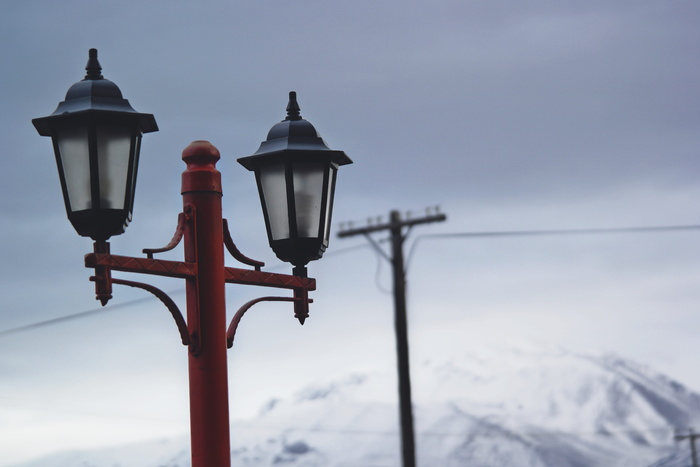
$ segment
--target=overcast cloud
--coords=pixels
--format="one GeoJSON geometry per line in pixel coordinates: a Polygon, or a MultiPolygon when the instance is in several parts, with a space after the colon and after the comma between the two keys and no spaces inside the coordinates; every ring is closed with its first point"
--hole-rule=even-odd
{"type": "MultiPolygon", "coordinates": [[[[700,4],[693,1],[528,1],[332,2],[40,1],[4,2],[0,9],[0,122],[4,145],[0,234],[0,331],[97,308],[82,257],[91,250],[90,240],[78,237],[66,219],[49,139],[36,134],[30,119],[51,114],[71,84],[83,78],[88,48],[98,48],[104,76],[115,82],[138,111],[154,114],[161,130],[144,137],[134,220],[124,236],[112,239],[112,252],[131,255],[169,242],[180,208],[181,151],[193,140],[208,139],[222,152],[225,216],[230,219],[238,246],[246,255],[266,261],[272,271],[287,272],[268,248],[252,176],[234,160],[254,152],[273,124],[284,118],[288,91],[297,90],[302,115],[314,124],[331,148],[345,150],[355,164],[340,169],[334,224],[353,220],[356,226],[396,209],[420,214],[426,206],[441,205],[449,221],[415,228],[410,238],[416,242],[409,269],[409,314],[413,361],[437,354],[470,351],[470,334],[500,342],[530,338],[587,352],[611,351],[648,364],[700,391],[695,355],[700,351],[700,231],[632,234],[462,239],[427,238],[420,235],[455,232],[679,225],[699,224],[700,76],[700,4]]],[[[113,305],[146,300],[73,321],[0,338],[0,466],[43,452],[179,434],[188,430],[186,351],[166,310],[140,292],[116,287],[113,305]]],[[[244,319],[229,357],[232,418],[251,416],[271,396],[283,397],[311,381],[366,368],[395,371],[389,269],[363,239],[333,240],[326,257],[308,268],[318,282],[309,320],[302,329],[284,304],[259,305],[244,319]]],[[[229,314],[260,291],[229,287],[229,314]]],[[[182,303],[182,284],[176,280],[152,280],[182,303]]]]}

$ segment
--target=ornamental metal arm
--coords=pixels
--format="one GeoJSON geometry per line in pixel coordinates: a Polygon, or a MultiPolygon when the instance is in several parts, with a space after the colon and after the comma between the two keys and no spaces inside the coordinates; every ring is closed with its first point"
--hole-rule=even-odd
{"type": "MultiPolygon", "coordinates": [[[[85,266],[89,268],[104,268],[117,271],[183,278],[195,278],[197,274],[197,264],[190,262],[153,259],[114,255],[107,252],[99,252],[96,245],[96,252],[87,254],[85,258],[85,266]]],[[[230,283],[290,289],[304,289],[308,291],[316,290],[316,281],[312,278],[306,278],[290,275],[229,267],[225,267],[225,282],[230,283]]]]}
{"type": "MultiPolygon", "coordinates": [[[[195,218],[195,208],[190,204],[185,206],[184,211],[178,215],[178,221],[176,230],[171,240],[166,246],[159,248],[149,248],[141,250],[146,254],[148,259],[153,259],[153,255],[157,253],[161,253],[169,251],[175,248],[182,240],[187,223],[193,222],[195,218]]],[[[228,224],[227,219],[222,219],[224,244],[226,248],[233,258],[242,263],[254,267],[256,271],[260,271],[265,264],[264,262],[258,261],[250,258],[243,254],[238,248],[232,238],[228,224]]]]}
{"type": "Polygon", "coordinates": [[[230,349],[233,345],[233,343],[238,326],[244,314],[253,306],[258,303],[265,301],[281,301],[294,302],[295,308],[295,317],[297,317],[303,326],[306,317],[308,317],[308,304],[314,301],[306,296],[299,296],[295,293],[295,297],[280,297],[272,296],[262,297],[251,300],[246,303],[236,312],[231,321],[227,330],[227,347],[230,349]]]}
{"type": "Polygon", "coordinates": [[[107,253],[96,253],[85,254],[85,267],[90,268],[108,267],[111,270],[126,272],[147,274],[170,277],[189,278],[194,278],[197,274],[197,267],[196,263],[153,259],[114,255],[107,253]]]}
{"type": "Polygon", "coordinates": [[[229,229],[227,220],[223,218],[223,225],[224,243],[227,249],[234,259],[240,262],[254,267],[256,271],[260,271],[265,264],[265,263],[260,261],[254,260],[246,256],[238,249],[233,240],[229,229]]]}
{"type": "Polygon", "coordinates": [[[141,250],[146,254],[148,259],[153,259],[153,255],[156,253],[160,253],[169,251],[175,248],[179,244],[183,237],[186,223],[187,223],[187,214],[185,212],[178,214],[178,225],[177,223],[176,231],[171,240],[167,245],[161,248],[150,248],[141,250]]]}
{"type": "MultiPolygon", "coordinates": [[[[94,249],[95,253],[86,255],[86,266],[95,268],[95,275],[88,279],[95,283],[96,297],[104,306],[112,297],[112,284],[124,285],[145,290],[159,299],[166,307],[174,319],[179,332],[183,345],[190,347],[191,351],[196,352],[199,347],[199,340],[196,332],[190,333],[182,313],[176,304],[166,293],[154,286],[148,284],[114,278],[111,276],[112,264],[118,267],[123,261],[118,261],[119,258],[124,258],[129,261],[137,258],[117,257],[109,254],[110,247],[108,242],[95,242],[94,249]],[[118,259],[112,263],[104,261],[100,262],[98,258],[105,258],[118,259]]],[[[136,270],[133,272],[145,272],[136,270]]],[[[132,264],[131,269],[135,268],[132,264]]]]}
{"type": "MultiPolygon", "coordinates": [[[[183,345],[198,347],[198,341],[196,333],[190,334],[186,323],[182,313],[174,301],[164,292],[158,288],[149,284],[113,278],[111,278],[112,283],[141,289],[151,293],[161,301],[170,312],[176,323],[183,345]]],[[[95,279],[91,276],[91,280],[95,279]]]]}
{"type": "Polygon", "coordinates": [[[274,273],[227,267],[225,269],[225,282],[230,283],[249,285],[289,289],[301,289],[309,291],[316,290],[316,283],[315,279],[283,274],[274,273]]]}
{"type": "MultiPolygon", "coordinates": [[[[154,258],[154,254],[172,250],[180,243],[185,234],[188,224],[196,223],[195,207],[188,203],[178,217],[177,228],[171,240],[165,247],[144,249],[147,258],[116,255],[111,254],[109,242],[105,241],[95,241],[93,252],[85,255],[85,266],[95,270],[95,274],[89,279],[95,283],[96,298],[104,305],[112,298],[112,284],[119,284],[146,290],[158,298],[170,312],[177,325],[183,344],[190,347],[190,351],[196,354],[200,348],[198,324],[199,310],[195,314],[194,322],[188,324],[183,315],[173,300],[161,290],[148,284],[112,278],[112,270],[116,271],[182,278],[191,281],[197,281],[199,277],[198,265],[197,261],[174,261],[154,258]]],[[[226,220],[222,218],[224,245],[231,255],[240,262],[254,267],[254,270],[229,267],[224,267],[224,282],[229,283],[288,289],[293,290],[293,297],[264,297],[250,301],[238,310],[231,323],[227,336],[227,342],[230,348],[238,324],[243,314],[255,304],[264,301],[291,301],[294,305],[294,315],[303,325],[309,314],[309,292],[316,289],[316,279],[295,275],[279,274],[260,271],[264,263],[249,258],[240,252],[231,237],[226,220]]]]}

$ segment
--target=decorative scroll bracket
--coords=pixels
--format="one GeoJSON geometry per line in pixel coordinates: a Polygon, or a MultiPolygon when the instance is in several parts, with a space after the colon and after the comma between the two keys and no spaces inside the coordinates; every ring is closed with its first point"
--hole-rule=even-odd
{"type": "MultiPolygon", "coordinates": [[[[148,284],[112,278],[112,271],[147,274],[198,280],[197,262],[154,259],[153,254],[173,250],[182,240],[187,222],[197,222],[193,206],[186,205],[183,213],[179,214],[176,232],[166,247],[143,250],[147,257],[143,258],[115,255],[110,254],[110,244],[105,241],[95,241],[94,252],[85,255],[85,266],[95,270],[95,274],[89,279],[95,283],[96,298],[104,305],[112,298],[112,284],[126,285],[148,291],[158,298],[168,309],[176,322],[183,344],[189,346],[191,352],[196,353],[200,345],[197,329],[190,329],[177,305],[165,292],[148,284]]],[[[238,323],[245,312],[257,303],[264,301],[289,301],[294,303],[294,316],[303,324],[308,315],[309,305],[312,301],[308,296],[308,292],[316,289],[316,279],[292,275],[269,273],[260,270],[264,263],[249,258],[241,253],[233,242],[228,227],[228,223],[224,220],[224,240],[225,246],[231,255],[240,262],[254,267],[254,270],[224,267],[224,282],[228,283],[289,289],[293,290],[293,297],[262,297],[246,303],[235,315],[229,327],[227,338],[230,348],[238,323]]],[[[197,323],[190,323],[193,327],[197,328],[197,323]]]]}
{"type": "Polygon", "coordinates": [[[232,347],[236,331],[243,316],[253,305],[265,301],[281,301],[294,302],[295,306],[295,315],[303,325],[305,318],[308,317],[308,304],[313,302],[313,300],[306,298],[305,300],[299,297],[283,297],[270,296],[266,297],[262,297],[251,300],[242,306],[235,314],[231,321],[227,330],[227,347],[230,348],[232,347]],[[301,317],[296,314],[297,306],[299,306],[306,309],[305,316],[301,317]]]}

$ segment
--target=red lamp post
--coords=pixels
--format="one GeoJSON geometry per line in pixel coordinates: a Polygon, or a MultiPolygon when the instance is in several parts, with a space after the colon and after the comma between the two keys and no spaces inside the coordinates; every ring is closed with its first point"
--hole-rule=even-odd
{"type": "MultiPolygon", "coordinates": [[[[335,178],[338,166],[352,162],[342,151],[332,151],[316,141],[311,149],[295,146],[296,132],[275,126],[257,153],[240,162],[258,174],[267,171],[268,159],[259,155],[272,139],[277,149],[270,162],[287,167],[286,183],[279,187],[268,184],[260,192],[271,246],[283,243],[286,260],[294,264],[295,276],[262,272],[263,263],[244,256],[234,244],[222,213],[221,174],[216,168],[220,153],[209,141],[194,141],[182,153],[186,168],[182,175],[183,212],[179,215],[176,232],[169,244],[162,248],[143,250],[146,258],[111,255],[108,238],[121,233],[131,219],[141,133],[158,130],[153,115],[136,113],[115,85],[102,77],[96,49],[91,49],[85,79],[70,88],[65,98],[53,115],[32,120],[40,135],[52,137],[68,216],[79,234],[94,238],[94,252],[85,256],[85,266],[96,271],[90,280],[95,282],[96,297],[104,306],[112,296],[112,283],[144,289],[158,297],[172,314],[184,345],[188,346],[192,467],[230,467],[228,387],[226,349],[231,347],[239,321],[250,307],[262,301],[293,301],[295,317],[303,324],[308,315],[308,292],[316,289],[315,279],[306,277],[306,262],[320,258],[327,245],[335,178]],[[252,285],[288,289],[294,293],[291,297],[261,297],[243,305],[226,327],[225,283],[252,285]],[[186,280],[187,307],[186,320],[172,299],[160,290],[148,284],[113,278],[112,271],[119,271],[181,278],[186,280]],[[174,248],[182,241],[184,245],[184,261],[158,260],[154,255],[174,248]],[[288,231],[272,238],[270,222],[282,222],[276,215],[286,216],[288,231]],[[225,267],[224,248],[237,260],[253,269],[225,267]],[[312,184],[319,192],[310,191],[308,178],[321,182],[312,184]],[[294,254],[295,244],[297,249],[307,246],[311,251],[294,254]],[[275,200],[269,193],[281,193],[282,199],[275,200]],[[317,230],[299,227],[314,225],[317,230]]],[[[295,94],[290,93],[290,106],[298,111],[295,94]]]]}

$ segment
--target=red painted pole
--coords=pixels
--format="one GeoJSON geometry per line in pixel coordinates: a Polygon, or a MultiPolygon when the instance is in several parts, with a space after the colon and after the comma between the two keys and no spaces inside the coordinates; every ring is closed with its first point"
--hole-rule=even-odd
{"type": "Polygon", "coordinates": [[[196,278],[186,280],[188,328],[197,345],[191,346],[189,357],[190,411],[192,467],[230,467],[230,454],[226,327],[225,304],[224,248],[221,200],[222,194],[220,173],[215,166],[220,157],[219,151],[207,141],[195,141],[184,150],[182,156],[187,166],[182,175],[182,190],[184,210],[188,220],[184,235],[185,260],[197,264],[196,278]]]}

